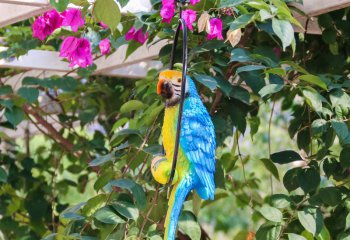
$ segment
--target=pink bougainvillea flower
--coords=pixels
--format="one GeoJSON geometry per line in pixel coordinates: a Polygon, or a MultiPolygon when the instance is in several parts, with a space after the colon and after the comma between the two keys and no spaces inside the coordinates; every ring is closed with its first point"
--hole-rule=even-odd
{"type": "Polygon", "coordinates": [[[199,0],[190,0],[190,4],[193,5],[197,4],[197,3],[201,1],[199,0]]]}
{"type": "Polygon", "coordinates": [[[81,10],[72,8],[73,9],[68,9],[63,12],[62,15],[64,18],[63,22],[62,23],[63,26],[70,26],[73,31],[75,32],[77,31],[79,27],[84,26],[85,22],[84,18],[82,16],[81,10]]]}
{"type": "Polygon", "coordinates": [[[143,44],[147,41],[148,37],[148,33],[146,33],[144,34],[142,30],[142,28],[140,28],[140,29],[136,31],[134,38],[134,40],[142,44],[143,44]]]}
{"type": "Polygon", "coordinates": [[[218,18],[212,18],[209,22],[209,32],[207,38],[208,40],[212,40],[212,39],[216,38],[220,40],[223,40],[222,31],[222,20],[218,18]]]}
{"type": "Polygon", "coordinates": [[[83,38],[78,38],[70,36],[70,37],[65,38],[61,46],[60,51],[60,57],[65,57],[70,63],[69,67],[79,66],[83,68],[85,68],[93,64],[91,49],[90,43],[87,39],[83,38]]]}
{"type": "Polygon", "coordinates": [[[165,5],[175,5],[175,0],[162,0],[162,4],[165,5]]]}
{"type": "Polygon", "coordinates": [[[35,37],[41,40],[42,41],[49,35],[53,33],[53,31],[62,26],[63,17],[55,10],[52,10],[45,13],[41,16],[37,18],[34,22],[32,26],[33,33],[33,37],[35,37]]]}
{"type": "Polygon", "coordinates": [[[144,44],[148,38],[148,33],[143,34],[142,28],[141,28],[136,31],[135,26],[131,27],[129,31],[126,33],[125,38],[127,41],[134,40],[142,44],[144,44]]]}
{"type": "Polygon", "coordinates": [[[162,22],[170,23],[175,13],[175,5],[172,3],[168,4],[163,4],[162,8],[160,12],[160,14],[162,18],[162,22]]]}
{"type": "Polygon", "coordinates": [[[107,29],[108,29],[108,26],[104,23],[102,21],[98,24],[100,24],[102,28],[107,29]]]}
{"type": "Polygon", "coordinates": [[[196,20],[196,11],[189,9],[182,11],[182,17],[185,21],[186,22],[186,26],[192,31],[193,31],[193,24],[196,20]]]}
{"type": "Polygon", "coordinates": [[[108,38],[104,38],[106,39],[101,40],[99,44],[100,51],[102,55],[105,55],[110,53],[110,42],[108,38]]]}
{"type": "Polygon", "coordinates": [[[133,25],[126,34],[125,37],[126,40],[129,41],[133,39],[134,39],[135,33],[135,28],[133,25]]]}

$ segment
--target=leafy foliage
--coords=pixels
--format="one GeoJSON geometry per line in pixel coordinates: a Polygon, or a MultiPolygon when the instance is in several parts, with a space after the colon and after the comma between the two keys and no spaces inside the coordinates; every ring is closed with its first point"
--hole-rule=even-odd
{"type": "MultiPolygon", "coordinates": [[[[350,21],[349,8],[319,16],[318,21],[323,30],[322,36],[294,33],[292,25],[298,25],[285,2],[280,0],[224,1],[206,0],[192,7],[198,11],[207,11],[214,16],[220,13],[224,23],[224,31],[239,29],[244,33],[236,48],[222,41],[207,41],[204,33],[189,32],[189,73],[197,82],[198,90],[213,119],[217,136],[216,193],[214,201],[201,201],[196,194],[190,194],[180,219],[178,236],[182,239],[204,239],[210,234],[224,233],[230,239],[246,239],[255,235],[256,239],[347,239],[350,235],[349,175],[350,155],[349,113],[350,107],[349,87],[350,21]],[[233,15],[225,15],[226,8],[231,8],[233,15]]],[[[20,88],[8,85],[2,80],[0,88],[1,127],[13,130],[30,121],[43,133],[25,138],[8,137],[5,131],[1,131],[1,142],[6,146],[0,154],[0,230],[9,239],[106,239],[161,239],[167,203],[167,187],[161,186],[152,179],[149,162],[155,154],[161,152],[160,130],[164,106],[162,99],[156,93],[158,71],[150,70],[144,79],[134,80],[93,75],[96,65],[86,69],[77,69],[78,77],[25,77],[20,88]]],[[[85,34],[92,43],[94,53],[98,53],[98,41],[108,36],[114,50],[126,44],[128,56],[141,45],[125,41],[124,35],[133,25],[149,31],[149,43],[157,39],[173,39],[178,14],[170,25],[161,22],[159,1],[152,1],[155,12],[121,15],[115,1],[96,1],[93,7],[88,1],[64,1],[54,1],[57,8],[64,9],[69,2],[81,6],[87,14],[86,27],[76,34],[85,34]],[[103,29],[97,24],[102,20],[110,29],[103,29]]],[[[58,50],[61,36],[75,34],[66,29],[54,32],[54,37],[42,43],[32,39],[29,22],[24,22],[19,26],[10,26],[0,30],[6,50],[0,53],[0,58],[18,57],[33,49],[58,50]]],[[[169,44],[160,51],[159,59],[167,66],[171,49],[169,44]]],[[[17,73],[13,68],[0,71],[2,79],[17,73]]],[[[119,6],[125,6],[127,1],[122,0],[119,6]]]]}

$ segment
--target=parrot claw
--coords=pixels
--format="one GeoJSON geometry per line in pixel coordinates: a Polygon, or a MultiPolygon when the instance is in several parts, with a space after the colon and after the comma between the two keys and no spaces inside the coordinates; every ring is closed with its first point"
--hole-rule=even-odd
{"type": "MultiPolygon", "coordinates": [[[[153,177],[157,182],[165,185],[166,184],[167,184],[170,179],[171,172],[172,166],[172,162],[167,159],[166,156],[157,156],[152,159],[151,168],[151,170],[153,177]]],[[[178,180],[178,174],[176,170],[175,171],[174,177],[172,183],[173,184],[175,184],[178,180]]]]}

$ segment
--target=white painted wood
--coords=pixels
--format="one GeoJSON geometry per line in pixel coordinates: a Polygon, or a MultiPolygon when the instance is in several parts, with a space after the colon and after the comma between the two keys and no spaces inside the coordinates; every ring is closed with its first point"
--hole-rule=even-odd
{"type": "MultiPolygon", "coordinates": [[[[96,60],[97,69],[95,72],[96,75],[104,75],[108,73],[115,76],[129,76],[132,78],[138,78],[141,76],[145,76],[143,71],[148,67],[141,65],[148,61],[158,58],[158,55],[161,48],[167,44],[167,41],[159,41],[149,46],[144,45],[139,48],[124,61],[126,53],[127,47],[125,44],[114,53],[107,58],[103,57],[96,60]],[[136,76],[132,76],[134,71],[136,76]],[[141,64],[137,64],[141,62],[141,64]]],[[[14,68],[32,70],[36,70],[60,72],[68,72],[72,70],[68,63],[61,60],[59,56],[59,52],[46,51],[42,50],[30,50],[27,55],[24,55],[18,58],[8,59],[0,59],[0,68],[14,68]]],[[[152,66],[158,65],[153,62],[152,66]]]]}
{"type": "Polygon", "coordinates": [[[11,24],[25,20],[34,16],[40,15],[41,14],[53,8],[49,5],[41,6],[42,7],[35,6],[17,5],[6,3],[0,3],[0,28],[11,24]]]}
{"type": "Polygon", "coordinates": [[[0,0],[0,3],[7,3],[17,5],[36,6],[48,6],[49,4],[49,0],[0,0]]]}
{"type": "Polygon", "coordinates": [[[100,75],[109,76],[119,77],[135,79],[147,77],[147,72],[152,69],[161,69],[163,66],[161,62],[159,61],[144,61],[135,64],[129,65],[124,67],[111,70],[112,71],[101,72],[100,75]]]}
{"type": "Polygon", "coordinates": [[[17,59],[0,59],[0,68],[16,68],[32,70],[35,69],[39,70],[54,71],[60,71],[67,72],[72,70],[67,62],[61,61],[61,58],[59,56],[59,52],[48,51],[42,50],[30,50],[27,54],[22,56],[17,59]]]}
{"type": "Polygon", "coordinates": [[[118,50],[107,58],[108,59],[101,58],[96,61],[97,69],[95,72],[97,74],[104,72],[108,72],[114,69],[123,67],[129,65],[144,61],[152,60],[158,58],[159,53],[162,47],[164,47],[167,43],[167,41],[163,40],[148,46],[144,45],[139,48],[126,59],[125,60],[127,48],[129,46],[125,45],[121,46],[118,50]]]}
{"type": "Polygon", "coordinates": [[[301,5],[301,10],[302,10],[309,16],[316,16],[332,11],[344,8],[350,6],[350,0],[304,0],[302,7],[301,5]]]}
{"type": "Polygon", "coordinates": [[[303,33],[305,32],[308,34],[314,34],[318,35],[322,34],[322,31],[318,24],[318,21],[316,17],[312,17],[308,19],[310,20],[307,22],[307,17],[300,16],[295,18],[300,22],[303,27],[303,29],[299,27],[295,26],[294,27],[294,31],[303,33]]]}

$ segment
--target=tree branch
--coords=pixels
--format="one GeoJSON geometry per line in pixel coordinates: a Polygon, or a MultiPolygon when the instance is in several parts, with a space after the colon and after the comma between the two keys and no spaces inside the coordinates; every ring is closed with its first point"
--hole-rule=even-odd
{"type": "Polygon", "coordinates": [[[71,152],[73,148],[74,145],[66,139],[49,123],[33,109],[30,105],[26,104],[24,104],[22,108],[24,112],[28,115],[30,115],[36,120],[38,124],[42,125],[50,134],[47,136],[49,136],[55,141],[61,145],[63,149],[69,152],[71,152]]]}

